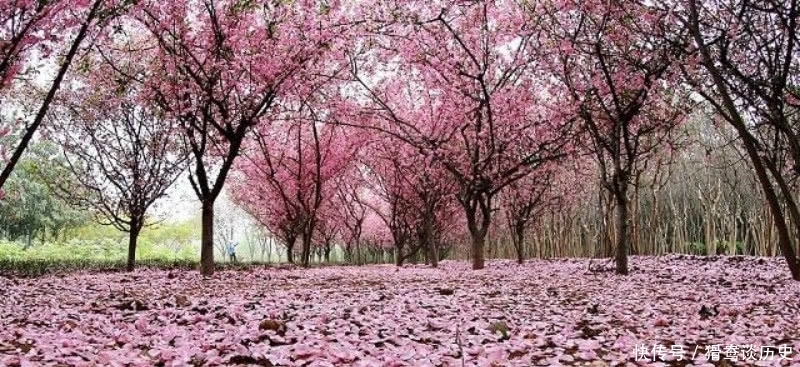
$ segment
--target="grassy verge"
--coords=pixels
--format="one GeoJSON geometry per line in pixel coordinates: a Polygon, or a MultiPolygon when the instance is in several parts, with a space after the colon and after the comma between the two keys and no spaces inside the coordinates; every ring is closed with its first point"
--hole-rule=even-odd
{"type": "MultiPolygon", "coordinates": [[[[0,276],[31,277],[57,273],[79,271],[121,271],[125,269],[126,263],[125,255],[127,251],[124,242],[114,239],[99,239],[95,240],[74,240],[61,243],[52,243],[38,244],[26,249],[22,244],[8,241],[0,241],[0,276]]],[[[197,251],[190,246],[171,246],[160,245],[144,242],[137,248],[137,267],[167,269],[194,269],[197,265],[197,251]]]]}
{"type": "MultiPolygon", "coordinates": [[[[18,259],[0,258],[0,276],[11,277],[36,277],[51,274],[57,274],[81,271],[88,271],[107,272],[124,271],[126,266],[126,261],[122,260],[80,259],[18,259]]],[[[189,260],[146,259],[137,262],[137,268],[179,269],[186,270],[197,268],[198,261],[189,260]]]]}

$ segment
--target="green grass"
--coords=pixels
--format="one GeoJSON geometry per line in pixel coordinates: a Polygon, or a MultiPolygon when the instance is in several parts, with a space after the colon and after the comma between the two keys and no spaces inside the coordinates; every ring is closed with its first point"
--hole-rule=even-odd
{"type": "MultiPolygon", "coordinates": [[[[125,260],[127,252],[127,244],[122,241],[117,241],[113,239],[101,239],[99,240],[72,240],[62,243],[54,243],[38,244],[26,249],[20,243],[4,241],[0,241],[0,259],[19,259],[42,260],[58,259],[67,261],[72,260],[102,260],[106,261],[125,260]]],[[[137,258],[144,260],[149,259],[172,260],[196,260],[199,252],[192,246],[176,246],[172,248],[143,241],[137,247],[137,258]]]]}
{"type": "MultiPolygon", "coordinates": [[[[0,239],[0,276],[9,277],[36,277],[51,274],[61,274],[81,271],[94,272],[111,272],[124,271],[127,264],[127,237],[116,235],[110,231],[111,236],[93,236],[88,239],[73,239],[63,242],[55,242],[37,243],[25,250],[23,243],[4,240],[0,239]]],[[[199,268],[199,245],[194,241],[182,241],[171,238],[159,238],[155,236],[141,236],[137,248],[136,269],[194,270],[199,268]]],[[[277,266],[275,262],[249,258],[240,252],[241,263],[232,264],[223,256],[216,254],[217,268],[223,270],[233,269],[244,270],[256,267],[277,266]]]]}
{"type": "MultiPolygon", "coordinates": [[[[104,239],[82,240],[73,239],[62,243],[52,243],[38,244],[26,249],[20,243],[0,240],[0,275],[11,276],[39,276],[45,274],[81,270],[113,271],[124,269],[126,265],[127,245],[124,238],[102,238],[104,239]]],[[[152,243],[144,239],[137,247],[137,267],[176,268],[187,269],[196,268],[199,258],[199,250],[190,245],[176,245],[170,246],[152,243]]]]}
{"type": "MultiPolygon", "coordinates": [[[[94,259],[86,260],[74,259],[70,260],[52,259],[0,259],[0,276],[15,277],[34,277],[52,274],[66,273],[78,271],[97,271],[101,272],[122,271],[126,268],[126,262],[118,260],[100,260],[94,259]]],[[[180,269],[187,270],[197,268],[198,261],[177,260],[173,261],[157,259],[146,259],[148,260],[137,261],[137,268],[180,269]]]]}

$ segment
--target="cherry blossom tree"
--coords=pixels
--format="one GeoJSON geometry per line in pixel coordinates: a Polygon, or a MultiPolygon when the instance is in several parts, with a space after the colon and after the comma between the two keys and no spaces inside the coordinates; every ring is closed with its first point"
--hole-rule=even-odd
{"type": "Polygon", "coordinates": [[[636,2],[563,1],[551,4],[542,27],[548,30],[549,47],[544,50],[548,59],[552,61],[552,73],[564,88],[561,94],[568,103],[564,106],[565,112],[578,116],[581,123],[579,139],[590,142],[585,147],[595,155],[600,168],[603,186],[614,199],[617,234],[615,255],[616,269],[619,274],[628,274],[628,253],[630,249],[628,198],[637,170],[670,136],[686,115],[686,108],[677,103],[688,98],[679,92],[677,63],[682,62],[683,48],[668,41],[665,35],[672,31],[666,19],[666,13],[636,2]]]}
{"type": "Polygon", "coordinates": [[[526,259],[525,248],[526,232],[540,223],[540,218],[548,212],[567,207],[574,199],[578,190],[589,175],[581,157],[570,157],[568,159],[550,162],[505,188],[501,193],[499,206],[506,221],[506,228],[517,256],[517,262],[521,265],[526,259]]]}
{"type": "Polygon", "coordinates": [[[387,261],[387,254],[393,254],[393,248],[392,237],[388,228],[380,216],[374,210],[367,210],[363,223],[360,242],[360,248],[363,260],[359,260],[359,264],[363,264],[376,263],[381,264],[387,261]]]}
{"type": "Polygon", "coordinates": [[[745,153],[751,163],[768,205],[778,236],[778,245],[795,280],[800,280],[800,248],[794,248],[800,228],[800,212],[798,208],[796,183],[800,173],[800,131],[797,124],[800,107],[800,91],[798,37],[800,30],[800,4],[796,1],[776,1],[718,0],[703,2],[689,0],[684,11],[678,12],[679,24],[688,28],[696,57],[684,69],[688,81],[716,113],[719,119],[733,128],[739,137],[745,153]]]}
{"type": "Polygon", "coordinates": [[[363,265],[365,258],[367,244],[364,239],[372,239],[377,233],[383,243],[385,239],[381,220],[375,214],[373,207],[379,199],[369,188],[367,181],[367,169],[363,163],[365,153],[360,149],[353,161],[338,175],[334,178],[332,185],[333,193],[330,202],[332,210],[326,212],[328,217],[338,221],[339,237],[343,246],[345,261],[358,265],[363,265]]]}
{"type": "Polygon", "coordinates": [[[361,92],[360,125],[392,136],[422,151],[451,175],[458,188],[457,198],[464,212],[470,234],[474,270],[483,268],[485,240],[491,221],[494,198],[504,187],[526,175],[528,171],[563,153],[568,123],[547,107],[554,103],[542,80],[534,75],[537,67],[532,57],[537,37],[532,32],[530,13],[514,1],[480,1],[474,2],[438,1],[427,4],[383,2],[373,8],[364,54],[353,52],[353,74],[361,92]]]}
{"type": "Polygon", "coordinates": [[[302,230],[302,220],[289,198],[277,190],[273,190],[271,186],[263,185],[265,181],[259,171],[243,174],[239,177],[232,183],[231,191],[234,202],[241,207],[281,242],[286,249],[287,261],[293,264],[295,261],[294,256],[295,246],[302,230]]]}
{"type": "Polygon", "coordinates": [[[141,85],[113,70],[125,69],[127,75],[140,75],[145,72],[138,63],[111,65],[97,58],[91,59],[81,60],[83,73],[79,73],[72,79],[64,97],[59,99],[52,114],[53,123],[49,136],[62,146],[69,168],[84,189],[66,194],[70,201],[100,213],[104,224],[110,224],[129,235],[127,270],[132,271],[135,265],[137,239],[142,229],[148,225],[148,210],[166,191],[185,169],[186,155],[179,149],[173,135],[178,133],[177,123],[154,106],[140,103],[141,85]]]}
{"type": "Polygon", "coordinates": [[[375,167],[370,167],[369,188],[381,199],[369,204],[370,208],[383,222],[388,229],[391,236],[395,254],[395,264],[401,267],[407,258],[413,256],[418,253],[421,247],[413,243],[413,224],[400,189],[403,178],[403,174],[400,170],[390,169],[384,174],[378,173],[375,167]]]}
{"type": "Polygon", "coordinates": [[[365,222],[370,212],[368,203],[372,201],[366,189],[365,180],[361,167],[357,165],[350,165],[348,169],[334,179],[333,187],[335,188],[334,199],[334,204],[338,210],[338,217],[341,224],[341,238],[344,245],[345,260],[358,265],[362,264],[362,238],[365,222]]]}
{"type": "Polygon", "coordinates": [[[323,59],[336,37],[337,9],[311,1],[259,3],[248,1],[187,0],[172,2],[151,1],[143,4],[135,17],[152,35],[158,44],[160,72],[147,83],[155,101],[181,124],[183,140],[193,159],[190,177],[192,186],[202,206],[201,273],[213,274],[213,225],[214,203],[221,191],[246,136],[282,98],[288,98],[294,91],[303,90],[302,86],[318,61],[323,59]]]}
{"type": "Polygon", "coordinates": [[[369,158],[364,162],[368,169],[367,182],[370,188],[380,199],[378,203],[371,204],[371,208],[383,222],[391,235],[394,248],[396,265],[401,266],[405,260],[423,250],[427,259],[434,268],[438,266],[440,245],[445,222],[455,215],[457,185],[448,173],[435,165],[431,158],[420,154],[416,149],[390,136],[378,136],[368,151],[369,158]]]}
{"type": "Polygon", "coordinates": [[[321,249],[324,261],[327,263],[331,263],[331,253],[335,245],[336,241],[339,241],[341,237],[342,226],[335,214],[332,197],[328,197],[322,204],[318,211],[319,216],[315,231],[316,241],[321,249]]]}
{"type": "Polygon", "coordinates": [[[271,213],[287,216],[282,219],[276,218],[276,222],[295,223],[291,231],[299,231],[301,242],[301,261],[304,266],[309,265],[316,227],[319,220],[318,212],[324,201],[333,195],[332,179],[342,173],[350,163],[350,159],[356,151],[346,142],[344,129],[340,126],[332,125],[323,125],[322,112],[317,110],[309,100],[304,100],[296,108],[284,107],[290,109],[272,118],[272,123],[259,126],[256,130],[254,139],[244,151],[245,159],[240,161],[236,168],[244,175],[248,185],[235,185],[236,189],[243,192],[238,195],[247,195],[251,185],[267,185],[280,199],[275,201],[267,201],[255,200],[256,205],[265,206],[275,205],[282,206],[284,210],[276,210],[271,213]]]}
{"type": "Polygon", "coordinates": [[[9,0],[0,2],[0,94],[4,100],[0,107],[3,115],[0,119],[12,118],[12,121],[0,121],[0,138],[4,139],[0,153],[3,162],[0,174],[0,197],[3,186],[44,120],[51,105],[73,61],[80,51],[85,39],[89,37],[105,23],[116,16],[130,5],[129,1],[87,0],[59,0],[53,1],[9,0]],[[30,85],[22,86],[35,77],[36,69],[49,64],[55,65],[56,71],[53,79],[48,84],[46,93],[36,97],[37,107],[31,119],[18,117],[14,110],[13,98],[20,88],[30,88],[30,85]]]}

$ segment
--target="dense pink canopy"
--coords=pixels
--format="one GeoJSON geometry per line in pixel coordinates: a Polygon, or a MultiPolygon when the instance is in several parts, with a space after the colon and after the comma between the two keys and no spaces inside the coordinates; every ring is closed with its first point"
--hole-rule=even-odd
{"type": "Polygon", "coordinates": [[[504,1],[470,4],[452,1],[427,3],[406,3],[382,2],[369,13],[377,27],[383,27],[380,34],[368,39],[376,45],[365,52],[363,59],[354,57],[355,71],[363,103],[352,112],[361,118],[354,123],[386,133],[424,152],[461,182],[488,183],[493,191],[524,175],[530,164],[556,151],[565,121],[551,107],[556,101],[551,97],[547,83],[536,75],[537,66],[531,58],[535,44],[528,12],[511,2],[504,1]],[[484,27],[484,32],[474,32],[476,26],[484,27]],[[390,13],[394,21],[386,20],[390,13]]]}

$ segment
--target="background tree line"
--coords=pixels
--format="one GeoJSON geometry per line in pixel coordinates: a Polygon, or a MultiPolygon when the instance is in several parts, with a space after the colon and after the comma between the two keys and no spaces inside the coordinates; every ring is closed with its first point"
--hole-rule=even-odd
{"type": "MultiPolygon", "coordinates": [[[[767,0],[661,1],[654,2],[588,1],[521,2],[508,0],[465,2],[444,0],[423,4],[385,0],[371,5],[324,1],[259,2],[234,0],[160,2],[120,0],[17,2],[2,3],[0,150],[4,162],[0,178],[4,207],[11,220],[30,203],[21,193],[42,198],[61,193],[61,201],[36,205],[51,234],[61,232],[56,213],[61,202],[85,208],[91,216],[128,233],[127,269],[134,269],[138,235],[153,222],[152,207],[181,175],[187,176],[200,207],[200,269],[205,276],[214,273],[215,249],[231,235],[216,232],[216,203],[225,191],[284,247],[287,260],[309,266],[313,258],[327,260],[337,251],[346,262],[425,260],[435,267],[443,256],[471,258],[473,269],[483,269],[486,256],[593,256],[614,258],[616,272],[628,274],[630,254],[717,253],[783,256],[793,277],[800,281],[800,210],[796,201],[800,156],[797,121],[800,104],[798,33],[799,3],[767,0]],[[58,144],[62,154],[27,155],[24,151],[42,141],[58,144]],[[25,175],[35,173],[51,184],[47,188],[31,186],[25,175]],[[29,159],[46,160],[54,169],[28,163],[29,159]]],[[[9,222],[1,227],[9,238],[48,236],[42,224],[17,227],[9,222]]]]}

